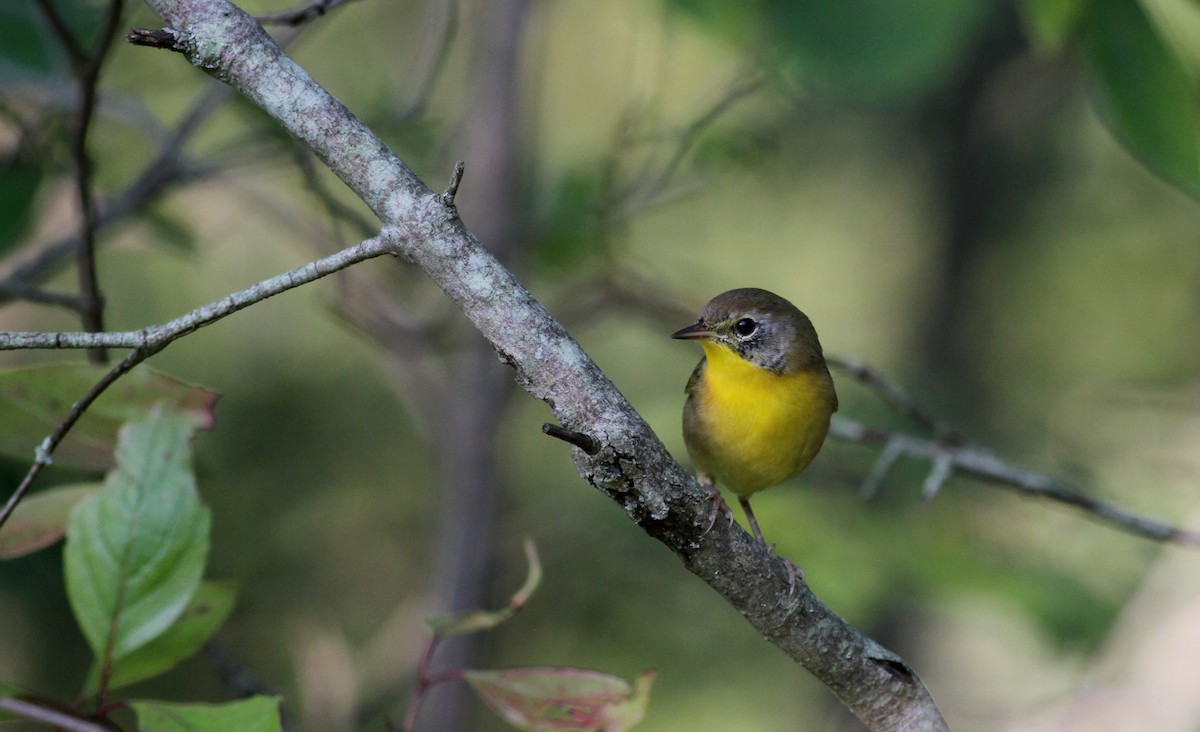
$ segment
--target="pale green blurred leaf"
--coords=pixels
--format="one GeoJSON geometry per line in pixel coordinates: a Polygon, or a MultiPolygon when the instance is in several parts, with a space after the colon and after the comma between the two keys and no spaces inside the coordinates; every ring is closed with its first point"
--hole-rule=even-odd
{"type": "Polygon", "coordinates": [[[64,559],[67,591],[74,615],[100,664],[115,662],[162,634],[180,615],[200,583],[209,547],[210,512],[200,504],[190,466],[189,445],[191,426],[186,417],[156,408],[148,416],[121,429],[117,455],[118,468],[108,476],[102,491],[80,503],[70,515],[64,559]]]}
{"type": "Polygon", "coordinates": [[[17,507],[0,533],[0,559],[7,559],[31,553],[54,543],[63,536],[71,510],[80,502],[100,489],[100,483],[86,483],[59,486],[36,493],[25,498],[17,507]]]}
{"type": "Polygon", "coordinates": [[[1086,0],[1020,0],[1019,7],[1026,26],[1036,42],[1050,51],[1061,49],[1073,34],[1086,6],[1086,0]]]}
{"type": "Polygon", "coordinates": [[[245,700],[223,704],[184,704],[149,701],[137,701],[129,703],[137,715],[140,732],[276,732],[281,729],[278,698],[258,696],[245,700]]]}

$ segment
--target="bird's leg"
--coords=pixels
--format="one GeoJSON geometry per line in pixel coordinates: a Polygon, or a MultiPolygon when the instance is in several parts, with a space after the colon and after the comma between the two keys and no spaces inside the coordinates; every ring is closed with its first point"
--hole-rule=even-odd
{"type": "Polygon", "coordinates": [[[797,576],[804,581],[804,571],[787,558],[774,554],[775,543],[767,544],[759,527],[749,502],[749,498],[745,496],[739,496],[739,501],[757,540],[766,547],[769,553],[775,556],[783,565],[788,574],[789,580],[789,597],[794,594],[797,576]]]}
{"type": "Polygon", "coordinates": [[[748,496],[739,496],[738,498],[754,534],[758,541],[768,548],[769,553],[774,551],[774,544],[768,545],[764,538],[750,505],[748,496]]]}
{"type": "Polygon", "coordinates": [[[712,504],[707,525],[702,536],[707,534],[715,524],[718,515],[722,513],[726,516],[729,525],[733,523],[733,514],[728,504],[724,501],[715,485],[713,478],[707,474],[697,472],[697,483],[709,494],[712,504]]]}

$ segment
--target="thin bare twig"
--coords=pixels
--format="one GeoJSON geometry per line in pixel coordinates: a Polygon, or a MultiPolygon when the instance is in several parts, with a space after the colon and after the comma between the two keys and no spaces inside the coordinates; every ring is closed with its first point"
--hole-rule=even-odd
{"type": "Polygon", "coordinates": [[[932,461],[933,466],[923,488],[926,492],[934,490],[955,474],[976,478],[985,482],[1016,490],[1027,495],[1069,505],[1102,522],[1126,532],[1154,540],[1200,547],[1200,532],[1175,526],[1150,518],[1084,494],[1066,481],[1013,465],[976,446],[949,444],[871,427],[847,418],[835,417],[830,434],[836,438],[862,444],[883,446],[886,452],[895,456],[891,463],[903,456],[932,461]]]}
{"type": "Polygon", "coordinates": [[[1200,546],[1200,533],[1165,523],[1086,495],[1069,482],[1016,466],[997,457],[929,414],[901,387],[872,366],[858,359],[832,356],[826,359],[832,365],[844,371],[876,393],[886,404],[933,434],[931,439],[869,427],[843,418],[837,419],[831,434],[841,439],[884,447],[863,483],[861,491],[866,498],[877,494],[890,470],[905,456],[931,461],[931,467],[922,486],[922,500],[932,500],[950,478],[959,474],[1079,509],[1097,520],[1128,533],[1159,541],[1200,546]]]}
{"type": "Polygon", "coordinates": [[[60,348],[130,348],[135,349],[108,372],[80,399],[37,449],[34,462],[0,513],[0,528],[6,522],[41,471],[52,462],[52,454],[87,409],[108,387],[143,361],[159,352],[178,339],[253,304],[368,259],[395,252],[396,231],[388,227],[375,237],[227,296],[164,324],[121,333],[38,333],[0,332],[0,350],[60,348]]]}
{"type": "Polygon", "coordinates": [[[904,454],[904,441],[895,438],[885,443],[870,471],[862,483],[859,494],[865,499],[874,498],[881,490],[883,482],[888,474],[904,454]]]}
{"type": "Polygon", "coordinates": [[[0,332],[0,350],[115,348],[160,348],[179,338],[260,301],[320,278],[361,261],[387,254],[394,254],[395,231],[386,227],[379,235],[297,268],[263,281],[196,309],[169,322],[132,331],[95,333],[89,332],[0,332]]]}
{"type": "Polygon", "coordinates": [[[827,356],[829,365],[843,371],[872,390],[886,403],[898,412],[930,432],[939,442],[957,445],[966,445],[971,442],[963,435],[926,412],[905,390],[873,366],[859,359],[841,356],[827,356]]]}

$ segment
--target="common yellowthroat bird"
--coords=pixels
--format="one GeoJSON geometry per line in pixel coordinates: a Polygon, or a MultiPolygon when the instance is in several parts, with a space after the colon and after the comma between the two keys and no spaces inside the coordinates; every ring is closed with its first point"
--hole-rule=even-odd
{"type": "Polygon", "coordinates": [[[714,521],[718,507],[733,519],[714,485],[723,485],[736,494],[757,540],[767,545],[749,504],[750,495],[784,482],[805,470],[823,445],[838,401],[817,334],[809,318],[789,301],[764,289],[744,288],[721,293],[706,304],[697,322],[672,334],[671,338],[698,340],[706,353],[691,375],[685,390],[687,396],[683,412],[683,432],[687,450],[697,469],[697,480],[714,494],[714,521]]]}

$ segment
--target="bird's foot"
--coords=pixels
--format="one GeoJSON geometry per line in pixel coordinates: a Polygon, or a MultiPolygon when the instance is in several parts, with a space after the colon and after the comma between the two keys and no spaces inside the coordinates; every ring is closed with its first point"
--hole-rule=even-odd
{"type": "Polygon", "coordinates": [[[701,536],[708,534],[715,524],[718,516],[723,514],[727,520],[727,525],[732,525],[734,521],[733,513],[730,507],[723,499],[715,485],[709,483],[701,482],[700,485],[707,492],[712,503],[706,527],[701,536]]]}
{"type": "Polygon", "coordinates": [[[788,558],[775,554],[776,545],[775,541],[765,545],[769,554],[775,558],[781,563],[788,575],[789,581],[789,599],[795,594],[796,580],[805,581],[805,575],[803,570],[788,558]]]}
{"type": "MultiPolygon", "coordinates": [[[[805,575],[803,570],[789,559],[781,556],[775,555],[783,566],[788,575],[789,583],[789,589],[788,596],[790,600],[795,593],[797,579],[804,583],[805,575]]],[[[773,544],[769,551],[773,552],[773,544]]]]}

